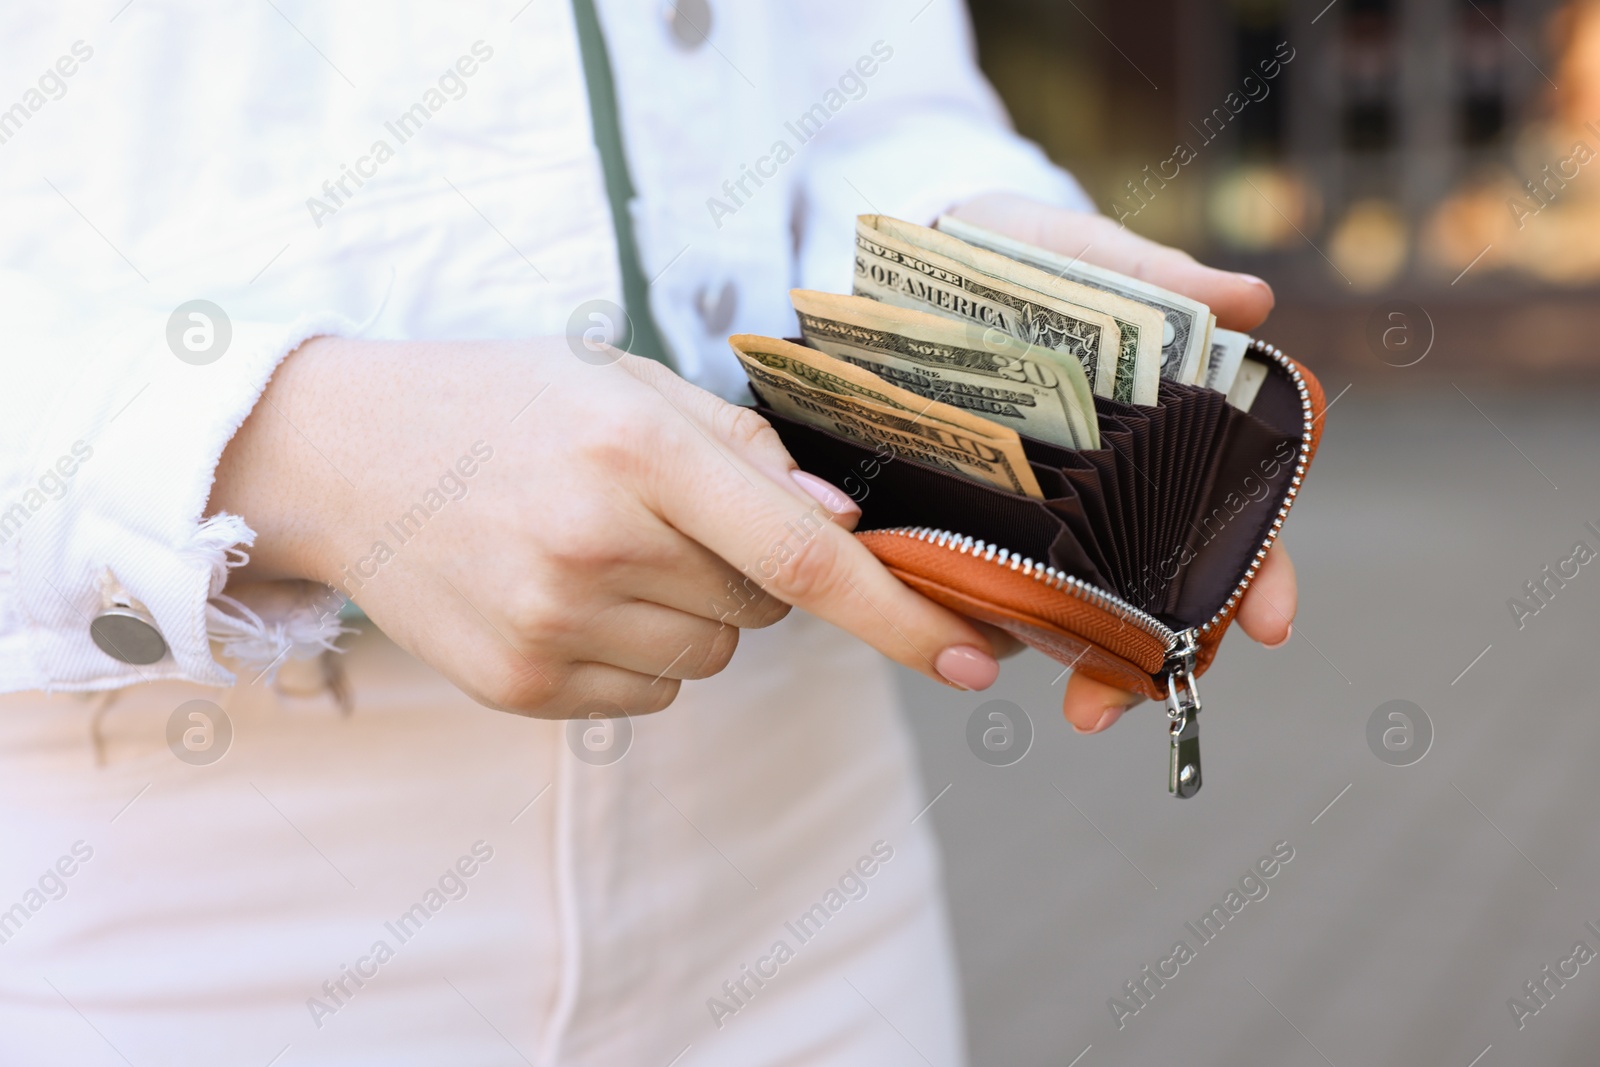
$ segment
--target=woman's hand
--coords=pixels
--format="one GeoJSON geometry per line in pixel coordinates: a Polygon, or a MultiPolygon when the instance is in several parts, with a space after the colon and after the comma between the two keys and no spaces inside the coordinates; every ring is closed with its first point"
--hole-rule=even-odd
{"type": "MultiPolygon", "coordinates": [[[[955,209],[950,214],[999,233],[1132,276],[1206,303],[1224,328],[1248,332],[1263,322],[1275,303],[1271,288],[1260,278],[1208,268],[1184,253],[1143,238],[1103,216],[1049,207],[1013,194],[986,194],[955,209]]],[[[1288,642],[1297,605],[1296,575],[1285,548],[1278,542],[1268,554],[1238,610],[1237,621],[1247,635],[1271,649],[1288,642]]],[[[1064,715],[1079,732],[1093,733],[1107,728],[1142,698],[1073,672],[1068,681],[1064,701],[1064,715]]]]}
{"type": "Polygon", "coordinates": [[[999,672],[988,642],[973,625],[897,582],[848,532],[861,512],[847,496],[813,476],[801,474],[766,421],[687,383],[656,363],[624,355],[602,367],[576,359],[565,338],[520,342],[367,342],[320,337],[288,357],[221,459],[209,509],[242,515],[259,534],[243,579],[308,578],[331,585],[360,605],[391,637],[488,706],[544,717],[567,717],[598,708],[644,714],[670,705],[683,679],[704,678],[726,667],[742,627],[769,626],[796,604],[841,627],[908,667],[969,689],[986,688],[999,672]]]}

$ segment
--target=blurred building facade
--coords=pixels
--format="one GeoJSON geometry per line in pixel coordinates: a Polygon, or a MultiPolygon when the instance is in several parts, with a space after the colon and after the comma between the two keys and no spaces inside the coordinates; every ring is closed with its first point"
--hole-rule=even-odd
{"type": "Polygon", "coordinates": [[[1568,374],[1600,369],[1592,339],[1600,326],[1600,83],[1600,0],[1143,0],[971,0],[984,68],[1004,96],[1018,127],[1079,175],[1102,210],[1146,235],[1269,279],[1280,294],[1280,311],[1264,335],[1298,347],[1295,353],[1359,365],[1373,360],[1362,340],[1366,314],[1388,300],[1407,298],[1426,308],[1448,361],[1435,359],[1432,369],[1482,375],[1502,365],[1568,374]]]}

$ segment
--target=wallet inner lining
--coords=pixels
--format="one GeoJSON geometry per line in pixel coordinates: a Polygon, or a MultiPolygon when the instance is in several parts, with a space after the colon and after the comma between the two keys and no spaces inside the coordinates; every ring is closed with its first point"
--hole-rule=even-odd
{"type": "Polygon", "coordinates": [[[1096,397],[1103,448],[1073,451],[1024,437],[1024,448],[1046,500],[1017,496],[790,420],[759,404],[800,467],[839,486],[864,509],[858,530],[924,525],[982,539],[1050,564],[1182,628],[1202,624],[1216,612],[1243,575],[1288,489],[1302,427],[1298,394],[1284,369],[1272,362],[1251,413],[1238,411],[1214,390],[1162,381],[1156,407],[1140,407],[1096,397]]]}

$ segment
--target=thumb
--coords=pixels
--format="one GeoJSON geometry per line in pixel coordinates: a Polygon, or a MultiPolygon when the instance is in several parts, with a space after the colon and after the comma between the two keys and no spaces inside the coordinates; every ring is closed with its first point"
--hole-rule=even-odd
{"type": "Polygon", "coordinates": [[[650,386],[714,443],[725,447],[790,492],[796,492],[821,505],[846,529],[853,529],[862,509],[844,491],[818,476],[800,470],[770,423],[751,408],[733,404],[688,382],[655,361],[629,357],[622,362],[631,375],[650,386]]]}
{"type": "Polygon", "coordinates": [[[1068,678],[1062,713],[1077,732],[1086,734],[1099,732],[1108,728],[1118,720],[1124,712],[1142,700],[1141,696],[1120,690],[1075,671],[1068,678]]]}

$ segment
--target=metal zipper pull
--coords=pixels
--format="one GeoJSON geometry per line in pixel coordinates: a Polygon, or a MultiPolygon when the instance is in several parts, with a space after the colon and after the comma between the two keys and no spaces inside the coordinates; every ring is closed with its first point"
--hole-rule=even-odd
{"type": "Polygon", "coordinates": [[[1196,630],[1188,629],[1177,634],[1173,645],[1168,651],[1166,670],[1167,705],[1170,725],[1169,793],[1180,798],[1190,798],[1198,792],[1202,784],[1198,716],[1202,706],[1194,678],[1195,658],[1198,648],[1196,630]]]}

